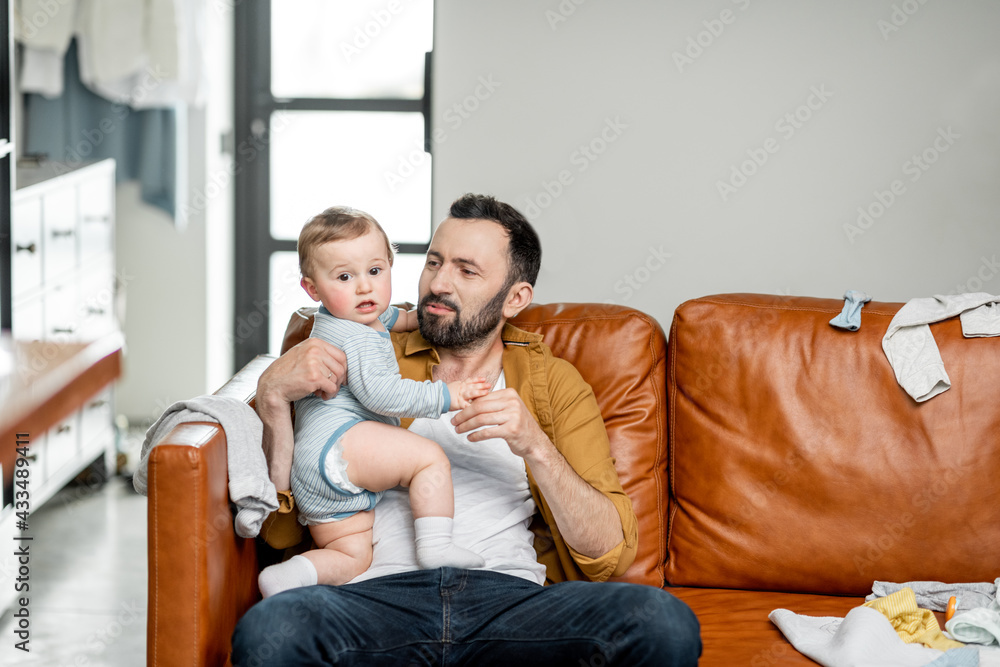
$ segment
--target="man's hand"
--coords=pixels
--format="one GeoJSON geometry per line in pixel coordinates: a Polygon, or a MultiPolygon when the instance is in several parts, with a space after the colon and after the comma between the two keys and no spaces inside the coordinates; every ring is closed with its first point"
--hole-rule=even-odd
{"type": "Polygon", "coordinates": [[[335,396],[346,374],[346,358],[342,350],[331,344],[317,338],[307,338],[274,361],[258,380],[257,397],[258,404],[262,399],[271,407],[278,403],[289,404],[312,393],[325,401],[335,396]]]}
{"type": "Polygon", "coordinates": [[[515,389],[508,388],[476,399],[452,419],[458,434],[466,433],[480,427],[485,427],[468,435],[468,441],[475,442],[496,438],[504,439],[514,454],[522,457],[530,468],[536,483],[548,502],[558,526],[567,544],[585,556],[597,558],[606,553],[622,541],[623,537],[621,520],[612,501],[584,480],[569,464],[534,419],[515,389]]]}
{"type": "Polygon", "coordinates": [[[317,338],[309,338],[294,347],[274,361],[259,378],[255,403],[257,412],[263,423],[263,438],[262,447],[266,456],[271,480],[279,491],[289,490],[294,437],[290,406],[296,400],[312,394],[326,400],[336,395],[346,375],[346,358],[342,350],[317,338]]]}
{"type": "Polygon", "coordinates": [[[469,434],[468,438],[470,442],[478,442],[493,438],[501,438],[505,440],[513,453],[526,459],[532,459],[543,448],[553,446],[530,413],[516,390],[508,388],[490,393],[473,401],[452,419],[457,433],[462,434],[484,426],[481,430],[469,434]]]}

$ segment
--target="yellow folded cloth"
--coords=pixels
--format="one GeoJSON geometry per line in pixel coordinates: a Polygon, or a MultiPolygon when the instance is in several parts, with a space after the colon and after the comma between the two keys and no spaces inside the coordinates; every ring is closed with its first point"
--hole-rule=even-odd
{"type": "Polygon", "coordinates": [[[904,643],[920,643],[925,646],[943,651],[964,646],[964,644],[947,638],[943,633],[932,611],[918,608],[913,590],[907,586],[887,596],[867,602],[863,606],[873,608],[886,616],[904,643]]]}

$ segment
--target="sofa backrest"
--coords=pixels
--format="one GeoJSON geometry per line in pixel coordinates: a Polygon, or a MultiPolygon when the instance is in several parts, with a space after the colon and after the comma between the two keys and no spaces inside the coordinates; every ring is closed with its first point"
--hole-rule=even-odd
{"type": "MultiPolygon", "coordinates": [[[[640,311],[618,305],[555,303],[530,305],[511,323],[525,330],[540,333],[556,355],[571,362],[593,389],[607,427],[613,457],[624,489],[631,499],[638,521],[639,544],[636,560],[620,580],[657,586],[663,586],[663,564],[666,557],[667,499],[666,395],[666,337],[658,322],[640,311]]],[[[304,308],[292,315],[283,343],[282,352],[307,337],[311,331],[314,308],[304,308]]]]}
{"type": "Polygon", "coordinates": [[[691,300],[677,308],[670,331],[668,380],[671,510],[665,578],[674,585],[859,595],[871,592],[872,581],[993,581],[1000,573],[996,557],[1000,543],[1000,430],[1000,338],[963,339],[958,318],[930,326],[953,387],[920,405],[899,387],[880,343],[900,304],[871,302],[863,308],[860,331],[850,333],[828,324],[842,309],[841,300],[735,294],[691,300]]]}
{"type": "Polygon", "coordinates": [[[656,320],[637,310],[623,306],[588,303],[533,304],[511,322],[524,330],[540,333],[555,355],[572,363],[593,389],[607,429],[611,451],[623,488],[632,501],[638,524],[638,552],[634,563],[619,580],[661,587],[664,583],[662,565],[666,556],[667,482],[666,343],[664,331],[656,320]]]}

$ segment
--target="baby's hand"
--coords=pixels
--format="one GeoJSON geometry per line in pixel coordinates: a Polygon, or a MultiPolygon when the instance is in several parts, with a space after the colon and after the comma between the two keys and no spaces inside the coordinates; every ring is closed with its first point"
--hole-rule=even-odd
{"type": "Polygon", "coordinates": [[[400,310],[397,318],[391,329],[393,332],[409,332],[418,329],[418,323],[417,310],[414,308],[409,310],[400,310]]]}
{"type": "Polygon", "coordinates": [[[447,383],[451,399],[450,410],[463,409],[468,406],[471,400],[485,395],[490,392],[490,387],[487,383],[484,378],[475,378],[466,380],[447,383]]]}

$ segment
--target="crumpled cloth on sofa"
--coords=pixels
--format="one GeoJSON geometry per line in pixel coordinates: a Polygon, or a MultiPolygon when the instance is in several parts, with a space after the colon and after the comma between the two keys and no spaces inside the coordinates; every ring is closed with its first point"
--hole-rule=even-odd
{"type": "Polygon", "coordinates": [[[845,301],[842,312],[828,322],[833,326],[853,332],[859,330],[861,325],[861,311],[865,303],[871,301],[871,296],[862,291],[856,290],[849,290],[844,294],[845,301]]]}
{"type": "Polygon", "coordinates": [[[911,299],[893,317],[882,340],[882,347],[900,385],[916,402],[923,402],[949,389],[951,385],[936,343],[928,325],[960,314],[964,337],[1000,336],[1000,310],[990,305],[1000,301],[1000,297],[981,292],[974,293],[911,299]]]}
{"type": "MultiPolygon", "coordinates": [[[[1000,602],[995,598],[987,605],[957,614],[945,624],[949,633],[956,639],[963,642],[987,645],[997,645],[1000,641],[1000,602]]],[[[1000,584],[1000,578],[996,581],[1000,584]]]]}
{"type": "Polygon", "coordinates": [[[902,583],[879,581],[873,582],[872,593],[866,597],[866,601],[871,601],[891,594],[904,588],[912,589],[919,607],[936,611],[945,611],[950,597],[955,596],[958,600],[957,611],[964,611],[989,606],[995,599],[1000,578],[991,583],[985,582],[963,583],[947,583],[935,581],[917,581],[902,583]]]}
{"type": "Polygon", "coordinates": [[[922,667],[930,665],[936,667],[996,664],[1000,662],[981,662],[979,651],[972,647],[951,650],[946,653],[917,644],[907,644],[902,641],[887,618],[877,610],[862,605],[853,609],[844,617],[815,617],[797,614],[786,609],[776,609],[769,614],[769,618],[781,631],[796,650],[825,667],[922,667]]]}
{"type": "Polygon", "coordinates": [[[172,404],[147,431],[141,452],[141,460],[132,482],[136,491],[147,496],[147,470],[150,451],[177,425],[190,422],[211,422],[220,424],[226,433],[229,481],[228,485],[230,498],[239,509],[235,521],[235,532],[245,538],[256,537],[265,519],[278,508],[277,493],[269,477],[266,460],[261,446],[263,426],[256,412],[241,400],[212,395],[205,395],[172,404]]]}
{"type": "Polygon", "coordinates": [[[963,644],[945,637],[932,611],[918,607],[914,591],[910,588],[903,588],[890,595],[867,602],[863,606],[875,609],[887,617],[899,637],[906,643],[919,643],[931,648],[947,651],[954,648],[961,648],[963,644]]]}

